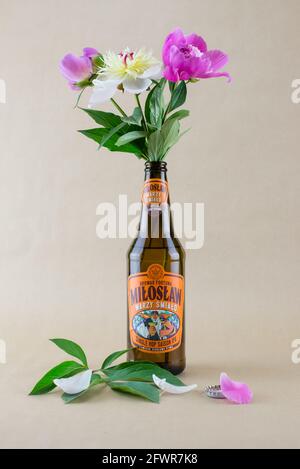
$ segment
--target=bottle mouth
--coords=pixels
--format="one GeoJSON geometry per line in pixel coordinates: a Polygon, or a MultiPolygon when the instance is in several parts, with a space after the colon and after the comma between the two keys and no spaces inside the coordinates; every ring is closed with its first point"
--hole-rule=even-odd
{"type": "Polygon", "coordinates": [[[149,161],[145,162],[145,169],[148,170],[163,170],[167,171],[167,162],[163,161],[149,161]]]}

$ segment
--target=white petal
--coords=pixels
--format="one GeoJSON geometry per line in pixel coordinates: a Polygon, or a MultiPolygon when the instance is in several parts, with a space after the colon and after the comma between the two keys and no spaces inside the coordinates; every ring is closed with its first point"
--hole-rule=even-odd
{"type": "Polygon", "coordinates": [[[136,79],[128,77],[123,82],[123,84],[124,90],[130,93],[137,94],[141,93],[147,89],[151,84],[151,80],[149,79],[143,78],[145,79],[140,78],[136,78],[136,79]]]}
{"type": "Polygon", "coordinates": [[[90,108],[103,103],[109,101],[109,99],[113,97],[113,96],[117,90],[117,85],[118,87],[119,82],[114,80],[97,80],[97,79],[93,81],[94,85],[91,97],[90,98],[89,105],[88,107],[90,108]]]}
{"type": "Polygon", "coordinates": [[[87,370],[68,378],[57,379],[53,380],[54,384],[62,389],[65,393],[70,394],[76,394],[87,389],[90,384],[92,374],[92,370],[87,370]]]}
{"type": "Polygon", "coordinates": [[[162,390],[172,394],[181,394],[186,393],[193,390],[197,388],[197,384],[193,384],[188,386],[177,386],[166,382],[166,379],[161,379],[157,377],[157,376],[153,374],[152,377],[155,384],[158,387],[162,390]]]}
{"type": "Polygon", "coordinates": [[[157,64],[152,66],[141,75],[139,75],[139,78],[147,78],[155,80],[162,78],[162,66],[161,64],[157,64]]]}

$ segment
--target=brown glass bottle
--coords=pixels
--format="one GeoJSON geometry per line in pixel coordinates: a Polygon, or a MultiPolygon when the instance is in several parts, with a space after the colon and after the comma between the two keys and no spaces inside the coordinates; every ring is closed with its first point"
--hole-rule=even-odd
{"type": "Polygon", "coordinates": [[[149,360],[155,362],[175,374],[181,373],[185,369],[184,284],[184,271],[185,253],[179,241],[174,235],[167,179],[167,162],[145,162],[145,180],[142,198],[142,210],[138,233],[131,246],[128,253],[128,347],[135,347],[133,351],[129,352],[129,360],[149,360]]]}

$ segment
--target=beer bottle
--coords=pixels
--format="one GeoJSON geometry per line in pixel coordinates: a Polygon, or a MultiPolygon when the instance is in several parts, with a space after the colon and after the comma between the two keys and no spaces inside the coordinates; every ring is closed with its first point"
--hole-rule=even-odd
{"type": "Polygon", "coordinates": [[[128,347],[135,347],[129,354],[129,359],[152,361],[175,374],[182,372],[185,367],[184,286],[184,269],[185,253],[178,239],[174,235],[167,178],[167,162],[145,162],[145,179],[142,194],[142,210],[138,233],[131,246],[128,253],[128,347]]]}

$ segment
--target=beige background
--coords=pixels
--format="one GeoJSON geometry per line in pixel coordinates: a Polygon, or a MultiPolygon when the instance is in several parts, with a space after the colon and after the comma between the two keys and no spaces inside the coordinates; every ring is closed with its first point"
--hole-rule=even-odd
{"type": "MultiPolygon", "coordinates": [[[[7,84],[7,104],[0,104],[0,192],[1,227],[0,232],[0,337],[7,342],[7,365],[0,365],[0,447],[146,447],[150,448],[237,447],[300,447],[299,421],[300,415],[299,366],[291,363],[291,341],[300,337],[299,302],[299,237],[300,233],[299,212],[299,130],[300,106],[291,102],[291,81],[300,77],[300,0],[109,0],[50,0],[0,0],[0,76],[7,84]],[[198,382],[200,390],[206,384],[217,383],[220,371],[226,371],[235,378],[247,381],[255,392],[255,402],[250,406],[240,407],[208,400],[198,392],[185,396],[164,396],[159,406],[104,391],[85,402],[65,407],[58,396],[26,397],[27,392],[44,371],[65,356],[46,339],[56,336],[72,338],[85,347],[95,367],[107,353],[125,346],[126,322],[126,255],[129,239],[99,240],[96,236],[96,207],[101,201],[117,202],[119,193],[128,194],[130,203],[138,200],[143,177],[143,163],[130,156],[95,151],[97,146],[74,131],[92,126],[88,117],[73,109],[75,98],[58,71],[58,61],[67,52],[80,53],[83,46],[95,46],[101,50],[148,46],[159,56],[163,38],[175,26],[204,35],[211,48],[221,48],[231,56],[228,69],[234,78],[230,86],[223,80],[207,80],[189,88],[190,132],[169,155],[169,179],[173,201],[205,203],[205,243],[203,249],[187,252],[187,347],[188,367],[183,377],[187,383],[198,382]]],[[[124,106],[132,102],[125,97],[124,106]]]]}

